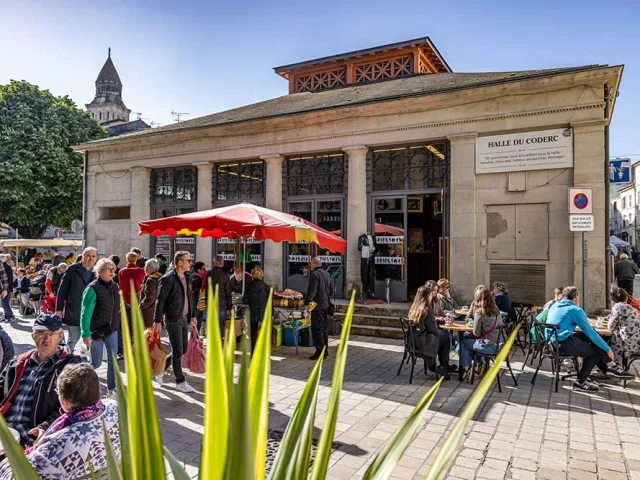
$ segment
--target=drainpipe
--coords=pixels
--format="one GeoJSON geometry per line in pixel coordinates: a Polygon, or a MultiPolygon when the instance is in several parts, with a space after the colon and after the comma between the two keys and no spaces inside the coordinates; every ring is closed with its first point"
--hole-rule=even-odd
{"type": "Polygon", "coordinates": [[[83,211],[82,215],[83,233],[84,246],[86,247],[87,243],[87,228],[86,224],[87,214],[87,205],[88,197],[87,193],[88,175],[88,160],[89,156],[88,151],[84,151],[84,156],[83,182],[83,211]]]}
{"type": "Polygon", "coordinates": [[[606,308],[611,309],[611,301],[609,292],[612,281],[611,277],[612,263],[611,264],[612,253],[610,245],[610,201],[609,178],[609,132],[610,98],[611,90],[605,83],[604,91],[605,107],[604,116],[607,121],[604,128],[604,147],[605,151],[604,160],[605,196],[605,233],[606,249],[605,272],[605,288],[606,308]]]}

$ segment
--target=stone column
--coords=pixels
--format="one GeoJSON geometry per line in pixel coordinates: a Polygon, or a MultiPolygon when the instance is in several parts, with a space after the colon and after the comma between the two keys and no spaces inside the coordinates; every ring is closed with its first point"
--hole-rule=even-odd
{"type": "MultiPolygon", "coordinates": [[[[191,164],[198,168],[197,185],[197,210],[202,211],[212,209],[212,163],[206,161],[196,161],[191,164]]],[[[197,236],[195,240],[196,250],[196,260],[204,262],[208,269],[211,268],[211,264],[213,247],[213,239],[210,237],[204,238],[197,236]]]]}
{"type": "Polygon", "coordinates": [[[96,172],[87,172],[87,177],[86,190],[85,194],[86,208],[85,218],[83,219],[85,231],[85,236],[86,246],[96,246],[96,226],[97,214],[98,214],[96,206],[96,172]]]}
{"type": "MultiPolygon", "coordinates": [[[[283,209],[282,170],[283,156],[274,154],[261,156],[261,159],[265,161],[266,167],[266,182],[265,207],[281,212],[283,209]]],[[[263,248],[264,261],[265,279],[267,284],[273,285],[280,290],[283,288],[283,248],[281,243],[276,243],[266,240],[263,248]]]]}
{"type": "Polygon", "coordinates": [[[348,154],[348,178],[347,207],[345,211],[347,219],[346,232],[347,247],[346,264],[346,275],[347,299],[354,288],[362,293],[362,285],[360,271],[360,253],[358,249],[358,237],[367,231],[367,202],[366,179],[366,158],[368,149],[365,145],[345,146],[342,150],[348,154]]]}
{"type": "Polygon", "coordinates": [[[152,258],[151,245],[151,235],[138,235],[138,222],[151,219],[150,200],[150,169],[139,166],[135,166],[130,169],[131,177],[131,201],[130,216],[131,220],[130,237],[130,247],[136,246],[141,249],[144,256],[148,258],[152,258]]]}
{"type": "MultiPolygon", "coordinates": [[[[604,191],[604,127],[606,122],[602,119],[590,122],[581,122],[572,124],[574,137],[574,159],[573,178],[575,187],[587,187],[592,189],[593,199],[594,231],[587,233],[588,253],[588,299],[587,308],[591,312],[600,307],[606,307],[605,292],[610,286],[605,285],[605,272],[606,264],[605,259],[608,236],[608,229],[604,223],[605,214],[604,191]]],[[[582,236],[581,232],[574,232],[574,282],[582,295],[582,236]]],[[[567,216],[567,226],[569,221],[567,216]]]]}
{"type": "Polygon", "coordinates": [[[448,136],[450,143],[450,189],[449,194],[450,216],[450,248],[449,253],[450,279],[454,286],[454,293],[459,300],[466,303],[471,299],[475,286],[479,281],[477,277],[477,263],[480,259],[476,252],[476,220],[475,157],[476,133],[448,136]]]}

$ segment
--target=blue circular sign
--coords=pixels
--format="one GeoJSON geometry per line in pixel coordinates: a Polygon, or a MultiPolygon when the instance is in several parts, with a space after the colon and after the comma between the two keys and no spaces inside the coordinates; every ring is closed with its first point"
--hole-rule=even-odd
{"type": "Polygon", "coordinates": [[[574,196],[574,205],[579,209],[585,209],[588,205],[588,198],[584,193],[580,193],[574,196]]]}

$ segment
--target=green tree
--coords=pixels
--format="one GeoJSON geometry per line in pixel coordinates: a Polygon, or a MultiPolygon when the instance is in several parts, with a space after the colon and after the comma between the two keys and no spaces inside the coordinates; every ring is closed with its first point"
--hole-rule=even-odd
{"type": "Polygon", "coordinates": [[[36,86],[24,81],[12,81],[7,85],[0,85],[0,221],[19,229],[21,236],[28,238],[40,238],[49,224],[67,228],[75,218],[81,218],[83,195],[83,155],[72,151],[72,147],[88,141],[106,137],[106,132],[87,112],[79,110],[70,97],[56,97],[47,90],[41,90],[36,86]]]}

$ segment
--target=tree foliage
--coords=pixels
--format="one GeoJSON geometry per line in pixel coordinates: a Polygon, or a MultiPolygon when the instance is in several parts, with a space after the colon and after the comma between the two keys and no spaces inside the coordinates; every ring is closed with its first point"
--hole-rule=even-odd
{"type": "Polygon", "coordinates": [[[83,171],[83,155],[72,151],[72,146],[107,136],[106,132],[87,112],[79,110],[68,96],[58,97],[24,81],[12,81],[7,85],[0,85],[0,220],[19,229],[22,237],[39,238],[49,225],[68,227],[75,218],[81,218],[82,213],[83,171]]]}

